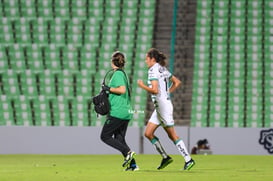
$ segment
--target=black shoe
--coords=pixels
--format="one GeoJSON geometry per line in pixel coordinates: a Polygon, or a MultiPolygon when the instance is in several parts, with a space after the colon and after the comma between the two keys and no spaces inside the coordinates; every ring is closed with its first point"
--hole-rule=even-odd
{"type": "Polygon", "coordinates": [[[159,170],[164,168],[168,165],[173,162],[173,160],[169,155],[167,158],[163,158],[160,165],[157,169],[159,170]]]}
{"type": "Polygon", "coordinates": [[[186,162],[184,166],[184,170],[189,170],[195,165],[195,161],[191,159],[190,161],[186,162]]]}
{"type": "Polygon", "coordinates": [[[135,164],[133,164],[129,166],[123,171],[138,171],[139,169],[139,167],[135,164]]]}
{"type": "Polygon", "coordinates": [[[128,153],[126,157],[125,156],[124,163],[121,165],[124,167],[128,166],[129,164],[136,154],[135,152],[131,151],[129,152],[128,153]]]}

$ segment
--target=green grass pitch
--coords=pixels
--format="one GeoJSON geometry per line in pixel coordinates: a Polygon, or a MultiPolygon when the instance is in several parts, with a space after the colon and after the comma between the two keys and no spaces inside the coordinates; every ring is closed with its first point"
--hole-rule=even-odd
{"type": "Polygon", "coordinates": [[[174,181],[178,180],[191,181],[229,181],[236,180],[240,181],[263,180],[272,180],[273,176],[273,156],[260,156],[216,155],[194,155],[193,157],[197,164],[189,171],[182,171],[184,163],[182,156],[178,155],[171,155],[175,161],[161,171],[155,170],[162,159],[159,155],[141,155],[136,155],[136,160],[141,170],[133,172],[125,172],[121,166],[123,161],[122,155],[0,155],[0,181],[101,181],[161,181],[174,181]]]}

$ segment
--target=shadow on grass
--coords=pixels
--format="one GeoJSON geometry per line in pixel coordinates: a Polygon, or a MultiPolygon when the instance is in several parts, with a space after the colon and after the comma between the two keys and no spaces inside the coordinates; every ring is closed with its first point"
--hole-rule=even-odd
{"type": "Polygon", "coordinates": [[[148,170],[144,169],[146,170],[140,170],[136,172],[144,173],[142,172],[149,173],[164,174],[168,174],[172,173],[181,174],[185,173],[188,174],[196,173],[199,171],[194,171],[190,170],[192,171],[177,170],[163,170],[165,171],[161,170],[150,170],[146,169],[148,170]]]}

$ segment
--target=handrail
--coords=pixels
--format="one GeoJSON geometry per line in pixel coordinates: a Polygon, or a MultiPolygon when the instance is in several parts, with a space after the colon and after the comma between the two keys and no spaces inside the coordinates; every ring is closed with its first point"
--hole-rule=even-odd
{"type": "Polygon", "coordinates": [[[177,14],[178,2],[178,0],[174,0],[173,14],[172,23],[172,30],[171,43],[170,60],[170,64],[169,68],[171,73],[175,72],[174,71],[174,60],[175,52],[176,36],[176,25],[177,17],[176,19],[177,14]]]}

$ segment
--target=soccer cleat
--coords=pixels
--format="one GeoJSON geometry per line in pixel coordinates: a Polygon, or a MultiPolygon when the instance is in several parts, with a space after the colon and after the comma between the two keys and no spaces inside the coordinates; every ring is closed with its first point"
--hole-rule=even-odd
{"type": "Polygon", "coordinates": [[[163,158],[160,165],[157,169],[159,170],[164,168],[168,165],[173,162],[173,160],[169,155],[167,158],[163,158]]]}
{"type": "Polygon", "coordinates": [[[121,165],[124,167],[128,166],[128,165],[134,157],[136,154],[135,152],[131,151],[129,152],[128,153],[126,157],[125,156],[124,163],[121,165]]]}
{"type": "Polygon", "coordinates": [[[135,164],[133,164],[129,166],[123,171],[138,171],[139,169],[139,167],[135,164]]]}
{"type": "Polygon", "coordinates": [[[192,158],[190,161],[186,162],[184,166],[184,170],[190,170],[195,164],[195,162],[192,158]]]}

